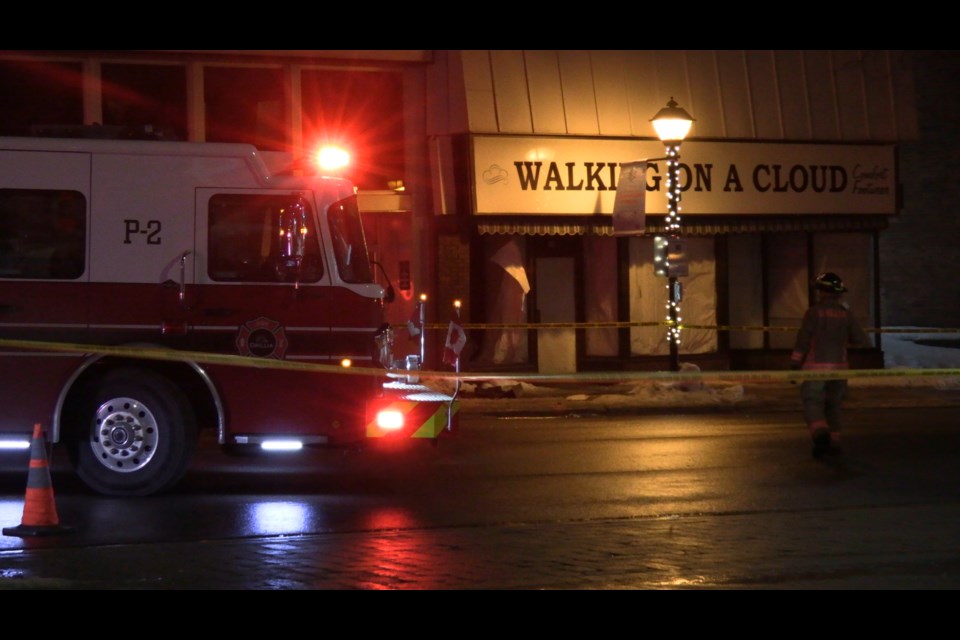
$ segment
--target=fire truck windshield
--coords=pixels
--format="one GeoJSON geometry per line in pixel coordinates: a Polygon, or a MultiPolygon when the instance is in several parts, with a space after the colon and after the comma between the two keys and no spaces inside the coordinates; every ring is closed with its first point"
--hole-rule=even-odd
{"type": "Polygon", "coordinates": [[[328,216],[337,267],[341,280],[347,283],[364,284],[373,282],[373,274],[366,248],[365,238],[360,214],[355,197],[350,197],[333,204],[328,211],[328,216]]]}

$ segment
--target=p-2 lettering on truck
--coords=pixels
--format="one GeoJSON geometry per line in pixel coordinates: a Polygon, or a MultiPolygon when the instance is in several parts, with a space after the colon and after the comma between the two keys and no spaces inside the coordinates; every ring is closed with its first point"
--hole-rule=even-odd
{"type": "Polygon", "coordinates": [[[401,439],[436,439],[456,426],[458,404],[453,397],[394,380],[393,329],[384,322],[384,288],[374,280],[354,185],[343,178],[272,174],[257,149],[249,145],[186,142],[0,137],[0,402],[0,441],[29,443],[34,423],[43,423],[49,442],[63,445],[77,474],[92,490],[106,495],[141,496],[168,491],[185,475],[202,429],[215,429],[217,442],[225,449],[278,445],[313,446],[352,445],[401,439]],[[347,361],[358,371],[382,369],[383,375],[348,375],[347,361]],[[168,354],[172,357],[141,357],[141,353],[168,354]]]}

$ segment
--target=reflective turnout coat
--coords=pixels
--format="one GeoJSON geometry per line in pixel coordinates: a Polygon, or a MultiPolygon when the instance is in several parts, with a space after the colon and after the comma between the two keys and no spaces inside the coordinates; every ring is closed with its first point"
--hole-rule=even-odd
{"type": "Polygon", "coordinates": [[[808,309],[802,321],[791,356],[791,365],[800,365],[803,370],[824,370],[845,369],[849,367],[847,354],[848,346],[870,346],[869,339],[852,312],[842,303],[837,295],[821,294],[820,300],[808,309]]]}

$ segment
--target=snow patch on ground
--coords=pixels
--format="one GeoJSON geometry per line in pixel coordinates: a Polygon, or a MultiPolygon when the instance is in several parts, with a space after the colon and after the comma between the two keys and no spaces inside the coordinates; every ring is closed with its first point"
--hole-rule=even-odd
{"type": "MultiPolygon", "coordinates": [[[[612,406],[645,405],[723,405],[740,403],[748,393],[745,384],[736,381],[700,380],[661,380],[627,381],[620,383],[586,383],[573,387],[569,384],[532,383],[519,378],[492,381],[462,382],[459,393],[460,398],[495,399],[526,399],[555,398],[557,403],[587,403],[612,406]]],[[[923,386],[947,390],[960,389],[960,375],[925,375],[919,370],[942,369],[960,369],[960,341],[956,332],[932,331],[919,327],[904,327],[882,335],[886,371],[904,370],[903,375],[859,377],[850,379],[851,386],[923,386]]],[[[446,395],[453,395],[456,382],[444,379],[424,382],[446,395]]],[[[681,363],[680,373],[695,373],[700,370],[692,363],[681,363]]],[[[755,393],[756,389],[749,381],[746,385],[755,393]]]]}

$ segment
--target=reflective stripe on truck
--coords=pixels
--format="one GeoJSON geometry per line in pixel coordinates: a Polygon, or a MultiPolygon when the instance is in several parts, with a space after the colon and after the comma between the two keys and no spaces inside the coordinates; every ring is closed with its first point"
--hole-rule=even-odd
{"type": "Polygon", "coordinates": [[[455,429],[458,423],[459,403],[448,396],[435,393],[420,393],[404,396],[389,396],[368,402],[366,417],[366,434],[368,438],[393,438],[397,439],[436,438],[448,428],[455,429]]]}

